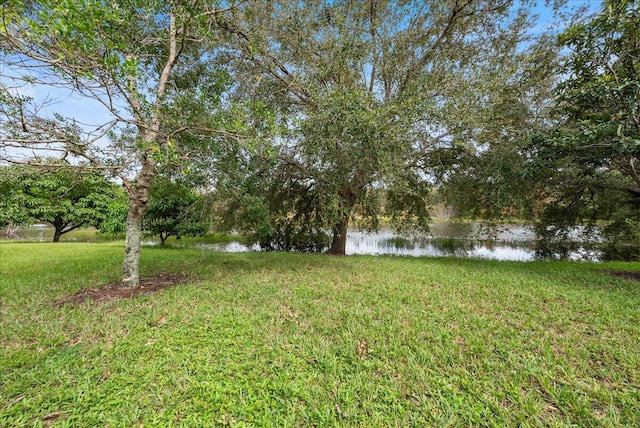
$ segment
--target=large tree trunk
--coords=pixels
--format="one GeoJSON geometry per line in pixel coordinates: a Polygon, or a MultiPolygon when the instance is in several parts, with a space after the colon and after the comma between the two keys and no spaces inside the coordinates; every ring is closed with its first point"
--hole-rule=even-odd
{"type": "Polygon", "coordinates": [[[353,191],[353,186],[349,183],[341,189],[341,199],[340,206],[341,210],[340,219],[332,228],[333,236],[331,245],[328,254],[333,255],[346,255],[346,242],[348,225],[352,210],[358,194],[363,188],[358,186],[357,191],[353,191]]]}
{"type": "Polygon", "coordinates": [[[63,234],[62,231],[57,228],[55,228],[53,240],[54,243],[59,242],[62,235],[63,234]]]}
{"type": "Polygon", "coordinates": [[[346,245],[348,222],[348,217],[345,217],[337,224],[333,227],[333,237],[330,249],[329,248],[328,254],[335,255],[345,255],[346,251],[346,245]]]}

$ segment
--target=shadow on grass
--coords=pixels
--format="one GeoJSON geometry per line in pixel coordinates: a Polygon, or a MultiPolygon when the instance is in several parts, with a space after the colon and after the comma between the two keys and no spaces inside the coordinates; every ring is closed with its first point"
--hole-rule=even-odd
{"type": "Polygon", "coordinates": [[[444,257],[427,257],[367,256],[361,255],[337,257],[320,254],[304,254],[285,252],[260,252],[228,253],[179,248],[153,248],[145,247],[142,258],[141,287],[133,289],[120,287],[118,281],[83,289],[56,301],[58,305],[82,303],[86,301],[99,302],[135,297],[152,293],[180,284],[214,280],[230,276],[235,277],[263,272],[286,275],[300,273],[301,279],[313,271],[324,277],[371,269],[371,262],[378,260],[394,261],[399,263],[395,268],[406,270],[420,267],[437,266],[445,270],[450,267],[465,276],[474,277],[480,282],[486,281],[483,276],[498,276],[508,283],[510,278],[519,283],[523,277],[536,278],[535,284],[564,285],[571,288],[596,289],[637,294],[639,291],[640,272],[628,271],[625,266],[586,263],[550,262],[512,262],[444,257]]]}
{"type": "Polygon", "coordinates": [[[143,258],[144,272],[140,277],[140,287],[122,287],[119,280],[88,288],[84,288],[55,301],[54,305],[79,304],[89,301],[97,303],[122,299],[135,298],[142,295],[149,295],[174,286],[205,281],[220,273],[230,275],[250,275],[260,271],[286,274],[294,272],[321,270],[341,271],[354,269],[354,265],[349,263],[341,263],[339,258],[325,255],[313,255],[289,253],[236,253],[210,252],[199,254],[197,250],[189,250],[174,248],[155,248],[150,250],[146,248],[143,258]],[[180,256],[167,258],[168,254],[180,256]]]}

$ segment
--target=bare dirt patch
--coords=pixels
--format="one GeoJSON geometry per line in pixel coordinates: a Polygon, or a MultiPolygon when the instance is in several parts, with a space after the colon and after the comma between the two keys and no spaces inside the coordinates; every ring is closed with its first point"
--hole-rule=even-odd
{"type": "Polygon", "coordinates": [[[610,275],[629,280],[637,281],[640,282],[640,272],[626,271],[606,270],[608,271],[604,271],[610,275]]]}
{"type": "Polygon", "coordinates": [[[115,282],[107,284],[105,286],[81,290],[55,302],[59,305],[70,304],[79,304],[86,301],[99,302],[130,298],[134,298],[141,295],[152,294],[160,290],[168,288],[188,281],[189,277],[185,275],[177,274],[164,274],[155,276],[140,278],[140,285],[135,288],[121,286],[120,282],[115,282]]]}

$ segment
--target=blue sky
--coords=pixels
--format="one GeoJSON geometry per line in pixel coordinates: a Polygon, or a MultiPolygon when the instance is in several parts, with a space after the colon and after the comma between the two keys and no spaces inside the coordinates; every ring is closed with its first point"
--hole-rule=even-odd
{"type": "MultiPolygon", "coordinates": [[[[545,6],[545,0],[538,0],[533,10],[534,12],[540,16],[538,27],[539,31],[543,31],[547,27],[556,24],[562,26],[565,24],[554,17],[551,9],[545,6]]],[[[571,9],[582,8],[586,8],[586,12],[585,15],[596,13],[601,9],[602,0],[567,0],[567,7],[571,9]]]]}

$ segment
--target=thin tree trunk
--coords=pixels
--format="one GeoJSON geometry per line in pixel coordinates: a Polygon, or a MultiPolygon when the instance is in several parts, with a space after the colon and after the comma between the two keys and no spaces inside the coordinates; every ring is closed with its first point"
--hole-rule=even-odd
{"type": "Polygon", "coordinates": [[[143,162],[142,169],[133,186],[129,182],[126,186],[129,198],[129,211],[126,222],[125,253],[123,265],[122,285],[126,287],[137,287],[139,284],[139,267],[143,217],[148,204],[151,183],[155,175],[155,165],[151,157],[144,157],[143,162]]]}
{"type": "Polygon", "coordinates": [[[345,217],[337,224],[333,228],[333,237],[330,249],[329,248],[328,254],[335,255],[346,255],[346,243],[348,223],[348,217],[345,217]]]}
{"type": "MultiPolygon", "coordinates": [[[[130,206],[126,222],[125,255],[123,265],[122,285],[126,287],[139,287],[139,267],[143,217],[148,204],[151,183],[155,175],[155,163],[150,153],[145,149],[141,160],[142,166],[141,171],[133,183],[125,181],[125,185],[130,201],[130,206]]],[[[141,141],[146,145],[157,142],[161,121],[161,112],[170,75],[178,60],[180,53],[178,46],[178,32],[175,15],[172,10],[169,14],[169,48],[168,57],[161,72],[155,93],[156,97],[152,116],[145,126],[139,125],[138,129],[141,141]]],[[[130,84],[133,89],[129,102],[136,116],[142,121],[142,103],[137,94],[136,78],[130,77],[130,84]]]]}
{"type": "Polygon", "coordinates": [[[54,231],[53,242],[55,243],[59,242],[62,235],[67,232],[65,228],[68,224],[69,223],[65,223],[64,219],[60,217],[56,217],[53,221],[49,221],[50,224],[54,226],[54,231]]]}
{"type": "Polygon", "coordinates": [[[142,230],[142,219],[143,215],[141,211],[132,207],[127,215],[126,224],[125,253],[123,266],[122,285],[128,287],[137,287],[139,284],[139,266],[142,230]]]}

